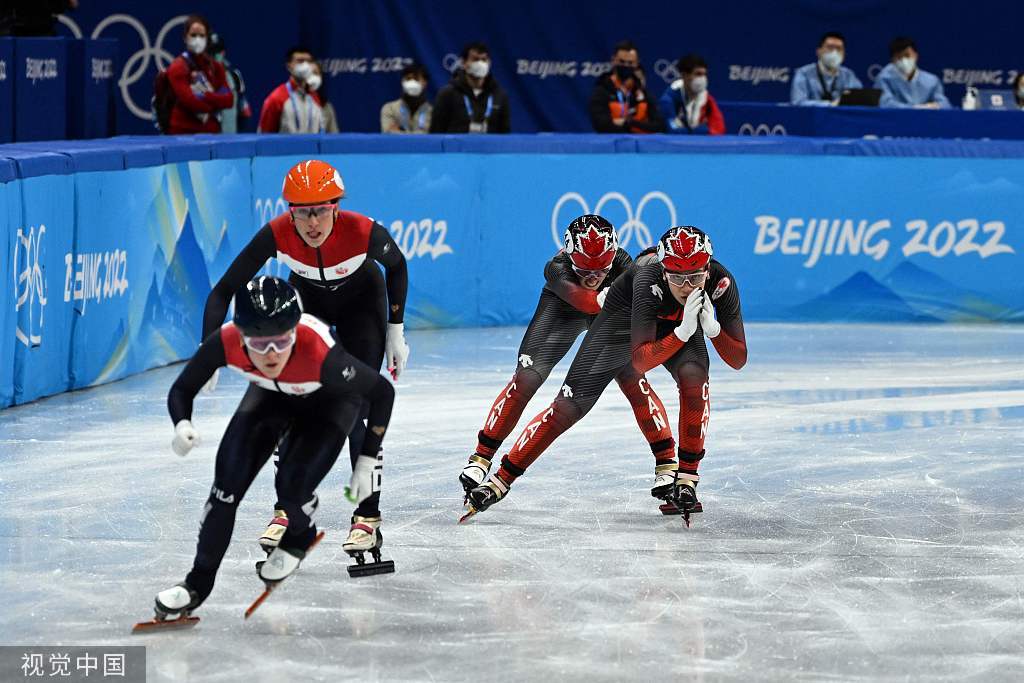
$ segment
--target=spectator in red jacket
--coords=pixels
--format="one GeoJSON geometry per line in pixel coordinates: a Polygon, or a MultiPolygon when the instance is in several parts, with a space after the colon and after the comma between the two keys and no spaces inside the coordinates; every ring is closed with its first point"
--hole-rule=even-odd
{"type": "Polygon", "coordinates": [[[223,66],[206,54],[206,50],[210,28],[206,19],[199,15],[192,15],[186,18],[184,36],[186,51],[174,59],[167,69],[167,78],[173,92],[175,100],[167,132],[171,134],[219,133],[221,129],[219,118],[219,112],[234,105],[234,96],[227,83],[225,70],[223,66]]]}
{"type": "Polygon", "coordinates": [[[690,54],[680,59],[676,64],[681,77],[672,83],[659,99],[658,106],[667,123],[667,132],[679,134],[700,134],[721,135],[725,133],[724,118],[714,98],[708,91],[708,65],[700,55],[690,54]]]}
{"type": "Polygon", "coordinates": [[[324,122],[321,98],[314,88],[310,87],[309,79],[315,75],[315,60],[311,50],[297,45],[288,51],[285,65],[289,74],[288,80],[277,87],[264,100],[260,116],[258,133],[320,133],[324,131],[324,122]]]}

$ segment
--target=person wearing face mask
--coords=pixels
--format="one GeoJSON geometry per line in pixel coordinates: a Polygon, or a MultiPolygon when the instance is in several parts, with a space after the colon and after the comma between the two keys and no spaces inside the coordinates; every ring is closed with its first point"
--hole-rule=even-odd
{"type": "Polygon", "coordinates": [[[1013,90],[1016,104],[1019,110],[1024,110],[1024,71],[1020,71],[1017,75],[1013,83],[1013,90]]]}
{"type": "Polygon", "coordinates": [[[800,67],[794,74],[791,86],[790,103],[796,105],[828,106],[837,104],[844,90],[863,88],[862,84],[852,70],[842,65],[845,57],[845,37],[839,32],[827,32],[821,38],[816,52],[818,61],[800,67]]]}
{"type": "Polygon", "coordinates": [[[917,68],[918,54],[914,41],[907,37],[897,37],[890,42],[889,49],[891,60],[879,73],[875,80],[875,87],[883,91],[878,105],[882,107],[907,108],[947,109],[952,106],[945,95],[941,80],[934,74],[917,68]]]}
{"type": "Polygon", "coordinates": [[[656,133],[665,131],[665,124],[658,106],[646,89],[637,47],[629,40],[618,43],[614,48],[611,60],[611,72],[602,76],[596,83],[589,101],[589,114],[594,131],[601,133],[656,133]]]}
{"type": "Polygon", "coordinates": [[[714,98],[708,91],[707,63],[700,55],[690,54],[677,61],[677,68],[681,76],[669,86],[657,102],[662,116],[668,122],[668,133],[721,135],[725,133],[724,118],[714,98]]]}
{"type": "Polygon", "coordinates": [[[323,120],[323,132],[330,133],[336,133],[340,132],[336,110],[328,98],[325,86],[323,84],[323,71],[322,66],[319,61],[313,61],[313,73],[307,78],[306,83],[309,91],[316,94],[319,98],[322,104],[321,108],[323,120]]]}
{"type": "Polygon", "coordinates": [[[308,78],[314,74],[314,58],[310,50],[301,46],[295,46],[287,52],[285,65],[290,77],[270,93],[265,100],[261,112],[258,129],[259,133],[316,133],[323,132],[323,121],[322,102],[316,91],[309,88],[308,78]]]}
{"type": "Polygon", "coordinates": [[[462,67],[456,71],[451,81],[439,91],[434,104],[430,125],[430,133],[507,133],[511,131],[509,100],[505,91],[491,73],[491,59],[488,48],[483,42],[474,42],[464,47],[461,54],[462,67]]]}
{"type": "Polygon", "coordinates": [[[184,33],[186,50],[172,61],[165,72],[174,100],[166,132],[170,134],[221,133],[220,116],[221,111],[232,107],[235,101],[234,95],[228,86],[225,69],[223,65],[211,58],[206,51],[210,29],[209,24],[205,18],[199,15],[191,15],[186,19],[184,33]]]}
{"type": "Polygon", "coordinates": [[[400,98],[386,103],[381,107],[381,133],[429,133],[433,109],[426,96],[426,89],[429,78],[425,68],[417,62],[406,66],[401,73],[401,82],[402,94],[400,98]]]}
{"type": "Polygon", "coordinates": [[[234,105],[222,111],[220,120],[222,133],[228,134],[246,132],[252,116],[252,112],[246,96],[246,86],[241,73],[227,58],[225,46],[222,35],[213,32],[210,37],[207,52],[212,58],[224,66],[228,85],[234,95],[235,101],[234,105]]]}

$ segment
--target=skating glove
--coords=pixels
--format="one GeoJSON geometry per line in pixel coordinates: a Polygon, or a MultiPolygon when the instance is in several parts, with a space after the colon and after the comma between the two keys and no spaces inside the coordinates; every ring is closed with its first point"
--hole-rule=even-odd
{"type": "Polygon", "coordinates": [[[386,366],[396,381],[404,370],[409,354],[409,348],[404,338],[404,323],[388,323],[385,345],[385,356],[386,366]]]}
{"type": "Polygon", "coordinates": [[[599,292],[596,297],[597,304],[603,309],[603,306],[609,290],[610,289],[606,287],[599,292]]]}
{"type": "Polygon", "coordinates": [[[349,486],[345,488],[345,495],[348,500],[357,505],[381,488],[382,468],[382,454],[377,456],[361,455],[356,460],[349,486]]]}
{"type": "Polygon", "coordinates": [[[696,330],[700,313],[702,309],[702,304],[703,290],[699,289],[695,289],[688,296],[683,308],[683,319],[677,327],[674,332],[678,338],[684,342],[688,341],[696,330]]]}
{"type": "Polygon", "coordinates": [[[219,376],[219,372],[220,368],[216,368],[213,373],[209,380],[205,383],[201,389],[202,393],[213,393],[218,383],[219,376]]]}
{"type": "Polygon", "coordinates": [[[175,435],[172,441],[172,449],[178,455],[183,457],[187,455],[192,449],[200,444],[201,440],[198,433],[189,420],[183,419],[178,422],[175,426],[175,435]]]}
{"type": "Polygon", "coordinates": [[[699,317],[700,323],[703,331],[708,338],[714,338],[718,336],[721,331],[721,326],[715,318],[714,307],[709,296],[703,295],[703,302],[699,317]]]}

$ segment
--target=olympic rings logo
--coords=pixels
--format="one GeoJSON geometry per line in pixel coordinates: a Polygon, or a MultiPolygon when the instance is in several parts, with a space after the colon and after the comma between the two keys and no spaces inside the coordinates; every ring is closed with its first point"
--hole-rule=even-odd
{"type": "Polygon", "coordinates": [[[462,62],[461,58],[457,55],[452,53],[446,53],[442,60],[442,65],[445,70],[451,73],[453,73],[461,66],[462,62]]]}
{"type": "MultiPolygon", "coordinates": [[[[663,229],[677,225],[677,214],[675,205],[666,193],[659,191],[651,191],[644,195],[637,205],[635,215],[629,200],[620,192],[609,192],[603,195],[591,211],[584,197],[576,192],[568,192],[562,195],[555,205],[551,215],[551,234],[556,247],[563,248],[564,221],[560,221],[560,212],[567,203],[576,202],[582,210],[573,216],[592,213],[603,215],[604,208],[612,203],[618,203],[625,211],[626,219],[617,225],[619,247],[626,248],[634,237],[638,245],[641,249],[651,246],[656,238],[652,233],[647,223],[641,220],[645,209],[652,201],[661,202],[667,211],[668,223],[663,229]]],[[[658,236],[664,231],[660,229],[658,236]]]]}
{"type": "MultiPolygon", "coordinates": [[[[148,98],[141,108],[132,98],[129,88],[145,76],[152,58],[158,71],[166,68],[176,56],[163,48],[164,40],[172,29],[185,23],[187,15],[180,15],[169,20],[158,32],[155,42],[151,43],[146,27],[139,20],[132,16],[118,13],[110,15],[99,22],[92,32],[91,38],[98,38],[108,27],[120,23],[126,24],[138,34],[142,47],[125,62],[118,82],[124,103],[131,113],[141,119],[153,121],[148,98]]],[[[77,38],[84,37],[81,28],[71,19],[64,15],[58,15],[58,19],[77,38]]]]}
{"type": "Polygon", "coordinates": [[[666,83],[670,84],[677,80],[681,77],[675,61],[666,59],[657,59],[654,64],[654,72],[663,79],[666,83]]]}
{"type": "Polygon", "coordinates": [[[787,135],[787,129],[781,124],[777,124],[773,126],[766,124],[759,124],[755,125],[750,123],[743,123],[738,130],[738,135],[762,136],[779,135],[787,135]]]}
{"type": "Polygon", "coordinates": [[[868,66],[867,72],[868,78],[873,82],[875,81],[884,66],[876,63],[874,63],[868,66]]]}
{"type": "Polygon", "coordinates": [[[34,226],[29,228],[27,236],[22,228],[18,228],[15,242],[13,271],[15,286],[16,314],[27,304],[28,308],[27,314],[18,315],[15,332],[16,338],[27,347],[40,346],[44,309],[47,302],[45,279],[39,263],[42,238],[46,231],[46,226],[41,223],[37,232],[34,226]],[[27,324],[22,328],[22,317],[27,317],[27,324]]]}

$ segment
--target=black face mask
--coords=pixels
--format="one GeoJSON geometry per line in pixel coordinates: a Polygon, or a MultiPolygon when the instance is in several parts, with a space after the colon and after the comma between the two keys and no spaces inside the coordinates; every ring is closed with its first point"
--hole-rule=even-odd
{"type": "Polygon", "coordinates": [[[633,67],[621,65],[614,65],[614,73],[618,80],[622,82],[626,81],[626,80],[635,76],[635,68],[633,67]]]}

